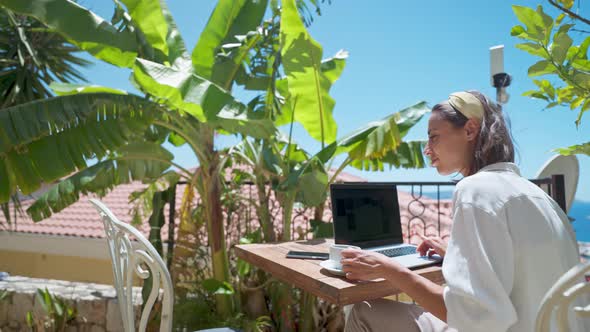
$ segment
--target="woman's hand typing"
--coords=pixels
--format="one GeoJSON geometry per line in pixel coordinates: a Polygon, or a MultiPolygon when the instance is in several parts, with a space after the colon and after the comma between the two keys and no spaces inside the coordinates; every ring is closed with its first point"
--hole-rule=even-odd
{"type": "Polygon", "coordinates": [[[435,253],[443,257],[445,256],[447,248],[447,244],[443,240],[443,239],[439,237],[433,236],[426,237],[420,234],[417,234],[422,238],[423,242],[417,247],[417,251],[419,252],[421,256],[426,256],[431,257],[435,253]]]}
{"type": "Polygon", "coordinates": [[[382,254],[370,251],[364,251],[353,249],[347,249],[342,251],[341,256],[342,270],[345,272],[348,279],[363,280],[372,280],[380,278],[389,279],[399,273],[409,271],[408,269],[393,260],[382,254]]]}

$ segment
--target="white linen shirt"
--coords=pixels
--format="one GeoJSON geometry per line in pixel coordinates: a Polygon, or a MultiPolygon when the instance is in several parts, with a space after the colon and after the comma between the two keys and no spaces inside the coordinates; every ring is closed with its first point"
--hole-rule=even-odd
{"type": "Polygon", "coordinates": [[[447,324],[459,331],[483,331],[487,332],[500,331],[533,331],[537,312],[544,295],[559,277],[579,262],[578,248],[567,216],[551,198],[535,184],[520,176],[518,167],[512,163],[497,163],[484,168],[474,175],[465,178],[458,183],[453,199],[453,224],[450,238],[442,269],[447,284],[444,289],[444,300],[447,310],[447,324]]]}

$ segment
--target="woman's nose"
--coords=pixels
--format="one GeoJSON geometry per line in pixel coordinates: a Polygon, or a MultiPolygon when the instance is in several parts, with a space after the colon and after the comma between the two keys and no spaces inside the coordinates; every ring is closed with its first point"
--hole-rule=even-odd
{"type": "Polygon", "coordinates": [[[430,142],[427,142],[424,149],[424,153],[426,156],[430,156],[432,153],[429,143],[430,142]]]}

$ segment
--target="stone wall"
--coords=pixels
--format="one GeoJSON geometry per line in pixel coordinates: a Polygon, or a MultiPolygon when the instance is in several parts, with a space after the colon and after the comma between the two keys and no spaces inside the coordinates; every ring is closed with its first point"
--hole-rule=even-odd
{"type": "MultiPolygon", "coordinates": [[[[26,323],[26,314],[31,310],[38,318],[45,315],[39,301],[35,301],[35,295],[38,289],[47,289],[53,294],[63,299],[77,310],[77,315],[74,323],[65,330],[71,332],[77,331],[84,332],[124,332],[115,289],[113,286],[108,285],[74,282],[46,279],[29,278],[17,276],[0,277],[0,294],[7,290],[7,295],[0,303],[0,332],[25,331],[30,330],[26,323]]],[[[141,287],[133,287],[133,299],[136,315],[139,314],[141,303],[141,287]]]]}

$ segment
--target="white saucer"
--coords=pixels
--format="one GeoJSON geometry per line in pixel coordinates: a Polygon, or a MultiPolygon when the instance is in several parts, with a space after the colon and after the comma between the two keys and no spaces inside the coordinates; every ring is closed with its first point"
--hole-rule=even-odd
{"type": "Polygon", "coordinates": [[[334,261],[330,260],[323,260],[325,261],[321,261],[319,265],[323,268],[330,272],[330,273],[341,276],[345,276],[347,274],[341,269],[336,267],[334,261]]]}

